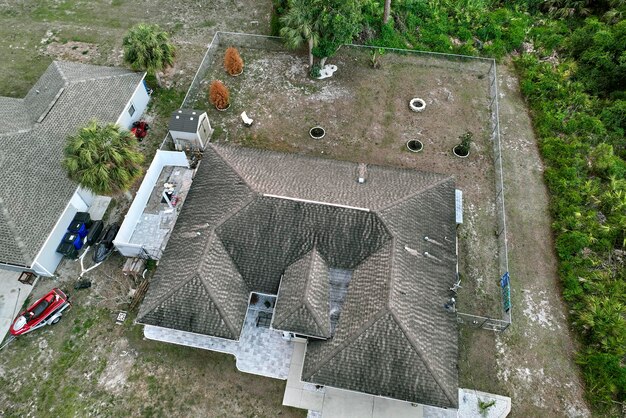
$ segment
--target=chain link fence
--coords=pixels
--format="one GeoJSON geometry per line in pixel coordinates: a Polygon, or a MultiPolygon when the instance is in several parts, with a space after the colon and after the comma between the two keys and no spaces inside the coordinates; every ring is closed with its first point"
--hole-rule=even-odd
{"type": "MultiPolygon", "coordinates": [[[[489,318],[465,313],[457,312],[457,318],[459,323],[486,329],[498,331],[504,331],[511,323],[511,310],[508,290],[509,286],[508,246],[505,207],[504,178],[503,174],[499,115],[498,92],[496,65],[495,59],[462,55],[360,45],[349,44],[343,47],[350,48],[368,49],[372,51],[405,55],[420,56],[419,65],[435,68],[451,68],[458,69],[461,63],[465,70],[484,74],[489,84],[489,96],[490,100],[489,109],[491,117],[491,138],[493,146],[493,157],[495,174],[496,234],[498,242],[498,262],[500,276],[507,278],[506,290],[501,293],[503,318],[489,318]]],[[[287,51],[280,37],[228,32],[216,32],[195,75],[182,104],[182,108],[192,106],[200,91],[203,80],[214,61],[218,52],[226,47],[231,46],[272,51],[287,51]]],[[[169,134],[164,140],[161,149],[167,149],[171,140],[169,134]]]]}

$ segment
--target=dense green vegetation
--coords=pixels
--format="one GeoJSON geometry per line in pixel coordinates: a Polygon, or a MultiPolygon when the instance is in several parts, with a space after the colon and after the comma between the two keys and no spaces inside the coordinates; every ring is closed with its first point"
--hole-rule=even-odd
{"type": "MultiPolygon", "coordinates": [[[[579,333],[583,345],[577,357],[585,379],[588,400],[599,411],[607,411],[626,400],[626,102],[626,0],[511,0],[394,0],[391,4],[391,20],[383,25],[384,0],[362,0],[362,29],[357,41],[378,46],[427,50],[502,58],[511,54],[519,73],[522,91],[529,103],[546,168],[545,179],[551,193],[551,209],[564,298],[569,304],[572,323],[579,333]]],[[[275,15],[285,14],[289,7],[289,0],[274,0],[275,15]]],[[[271,30],[279,32],[281,19],[274,17],[271,30]]]]}

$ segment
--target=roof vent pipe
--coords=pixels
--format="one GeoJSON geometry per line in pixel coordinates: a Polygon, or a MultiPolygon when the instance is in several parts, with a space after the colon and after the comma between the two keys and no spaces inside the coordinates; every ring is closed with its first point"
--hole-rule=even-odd
{"type": "Polygon", "coordinates": [[[366,164],[362,163],[359,163],[358,168],[358,177],[357,181],[359,184],[363,184],[366,182],[367,172],[367,168],[366,164]]]}

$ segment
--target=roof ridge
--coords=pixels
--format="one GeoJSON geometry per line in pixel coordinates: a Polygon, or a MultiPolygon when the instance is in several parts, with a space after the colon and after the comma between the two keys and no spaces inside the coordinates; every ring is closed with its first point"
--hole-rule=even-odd
{"type": "Polygon", "coordinates": [[[375,323],[383,317],[386,313],[391,312],[390,306],[385,306],[355,332],[350,335],[327,355],[326,358],[317,363],[318,367],[306,375],[303,369],[302,375],[302,379],[308,379],[330,361],[345,348],[353,342],[375,323]]]}
{"type": "Polygon", "coordinates": [[[203,278],[198,274],[194,277],[197,277],[207,292],[209,298],[213,304],[216,308],[222,320],[225,324],[227,328],[231,331],[232,335],[236,337],[236,340],[238,340],[241,333],[241,329],[237,330],[233,325],[225,312],[219,303],[217,303],[213,295],[213,293],[208,287],[203,278]]]}
{"type": "Polygon", "coordinates": [[[315,261],[316,254],[321,258],[319,254],[316,249],[316,245],[314,243],[313,249],[308,253],[311,253],[311,261],[309,264],[306,278],[305,290],[303,293],[303,297],[304,305],[308,310],[317,326],[320,331],[324,331],[324,327],[321,318],[317,314],[317,313],[308,300],[308,296],[310,288],[310,283],[312,276],[311,272],[312,272],[315,261]]]}
{"type": "MultiPolygon", "coordinates": [[[[68,86],[69,85],[75,85],[75,84],[91,82],[96,81],[106,80],[118,78],[128,77],[137,75],[139,73],[133,72],[126,72],[128,73],[123,73],[111,75],[96,77],[87,78],[78,80],[67,81],[68,86]]],[[[114,68],[116,67],[112,67],[110,68],[114,68]]]]}
{"type": "MultiPolygon", "coordinates": [[[[259,196],[254,190],[250,189],[252,196],[245,201],[240,207],[236,207],[226,214],[227,216],[224,217],[224,219],[217,223],[211,232],[220,242],[223,245],[222,239],[217,232],[217,229],[222,226],[225,222],[229,220],[236,215],[242,210],[256,201],[259,196]]],[[[234,261],[228,251],[226,251],[229,259],[230,259],[238,273],[242,276],[244,283],[249,286],[249,284],[244,277],[238,266],[234,261]]]]}
{"type": "MultiPolygon", "coordinates": [[[[137,316],[137,320],[139,320],[152,311],[158,307],[165,299],[181,289],[184,285],[188,283],[196,277],[197,277],[197,272],[193,271],[195,273],[185,280],[183,280],[163,295],[151,303],[148,307],[143,315],[139,314],[137,316]]],[[[143,306],[144,301],[141,306],[143,306]]]]}
{"type": "Polygon", "coordinates": [[[69,81],[67,77],[59,65],[60,61],[61,60],[54,60],[52,64],[59,74],[65,83],[65,84],[69,83],[69,81]]]}
{"type": "Polygon", "coordinates": [[[395,280],[394,279],[393,270],[395,265],[396,249],[395,251],[397,239],[393,234],[391,239],[389,239],[391,247],[390,249],[391,253],[389,257],[390,263],[389,261],[389,266],[388,277],[389,277],[387,290],[388,292],[386,300],[387,305],[391,310],[391,298],[393,285],[395,280]]]}
{"type": "Polygon", "coordinates": [[[4,219],[5,223],[10,230],[12,234],[12,238],[20,252],[24,266],[30,267],[29,260],[30,260],[30,254],[27,253],[23,241],[18,233],[17,228],[10,215],[2,197],[0,195],[0,215],[4,219]]]}
{"type": "Polygon", "coordinates": [[[31,124],[28,129],[20,129],[16,131],[7,132],[3,133],[0,133],[0,138],[5,137],[13,136],[15,135],[24,134],[30,132],[34,129],[34,124],[31,124]]]}
{"type": "Polygon", "coordinates": [[[416,353],[422,361],[425,367],[428,371],[430,375],[445,395],[448,400],[454,405],[458,400],[456,397],[452,396],[439,380],[440,380],[437,376],[433,371],[426,359],[425,355],[415,342],[408,332],[405,325],[400,320],[392,308],[389,308],[392,317],[401,330],[405,337],[413,348],[416,353]]]}
{"type": "Polygon", "coordinates": [[[424,192],[432,189],[439,186],[445,182],[449,180],[453,179],[453,176],[446,176],[435,182],[425,187],[407,195],[399,199],[394,201],[387,205],[379,209],[375,210],[376,213],[379,213],[394,207],[423,193],[424,192]]]}
{"type": "Polygon", "coordinates": [[[246,181],[242,173],[236,168],[227,159],[218,149],[216,145],[209,142],[208,145],[223,162],[234,172],[251,191],[261,195],[253,186],[246,181]]]}
{"type": "MultiPolygon", "coordinates": [[[[281,323],[285,322],[288,319],[297,311],[304,306],[306,308],[306,295],[308,284],[308,280],[306,280],[306,285],[305,290],[302,294],[301,298],[298,299],[301,303],[292,308],[286,311],[286,316],[281,323]]],[[[286,267],[287,269],[305,258],[309,254],[314,250],[305,253],[300,257],[286,267]]],[[[284,278],[284,274],[283,274],[279,288],[280,290],[280,286],[282,286],[284,278]]],[[[309,264],[306,277],[308,277],[308,273],[310,270],[310,266],[309,264]]]]}

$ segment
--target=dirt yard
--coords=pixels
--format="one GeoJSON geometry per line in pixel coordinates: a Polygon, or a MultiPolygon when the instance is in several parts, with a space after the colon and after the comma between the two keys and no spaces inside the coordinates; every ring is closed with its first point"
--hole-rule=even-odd
{"type": "Polygon", "coordinates": [[[122,257],[114,256],[87,276],[93,283],[92,289],[72,290],[73,280],[78,274],[77,262],[65,262],[58,271],[67,281],[40,280],[30,300],[40,297],[56,285],[72,293],[73,307],[58,324],[19,338],[4,349],[0,358],[0,417],[68,417],[77,416],[146,417],[222,417],[226,416],[289,417],[305,417],[306,411],[281,406],[286,382],[237,372],[233,356],[219,353],[150,341],[143,338],[143,327],[133,324],[134,316],[133,312],[123,325],[115,325],[116,314],[124,305],[128,285],[121,273],[122,257]]]}

